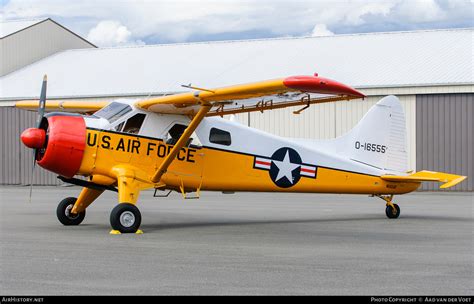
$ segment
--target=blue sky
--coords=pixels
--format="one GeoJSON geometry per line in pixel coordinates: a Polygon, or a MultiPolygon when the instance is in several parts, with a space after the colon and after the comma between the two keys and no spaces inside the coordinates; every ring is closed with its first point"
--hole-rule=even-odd
{"type": "Polygon", "coordinates": [[[355,0],[321,1],[240,0],[104,0],[0,0],[3,20],[50,17],[59,22],[99,46],[110,46],[241,39],[309,36],[407,30],[474,27],[474,3],[470,0],[355,0]]]}

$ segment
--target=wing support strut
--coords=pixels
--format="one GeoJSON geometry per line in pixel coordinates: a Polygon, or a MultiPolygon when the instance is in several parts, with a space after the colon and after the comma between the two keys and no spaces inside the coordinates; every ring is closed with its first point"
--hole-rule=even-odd
{"type": "Polygon", "coordinates": [[[152,183],[156,183],[160,181],[162,176],[166,173],[168,168],[176,157],[179,152],[184,146],[192,134],[212,107],[211,103],[201,101],[201,106],[199,110],[192,120],[170,152],[165,158],[161,164],[156,172],[151,179],[152,183]]]}
{"type": "Polygon", "coordinates": [[[306,99],[307,103],[304,107],[296,111],[293,111],[293,114],[299,114],[306,109],[310,107],[311,103],[311,98],[309,94],[305,94],[307,95],[305,96],[301,99],[301,101],[305,101],[303,100],[306,99]]]}

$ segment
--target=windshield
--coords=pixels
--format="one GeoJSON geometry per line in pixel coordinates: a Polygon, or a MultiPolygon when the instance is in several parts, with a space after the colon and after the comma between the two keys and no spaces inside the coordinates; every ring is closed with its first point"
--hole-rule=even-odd
{"type": "Polygon", "coordinates": [[[106,119],[111,123],[112,123],[117,120],[124,115],[132,110],[130,106],[129,105],[115,102],[112,102],[112,103],[98,111],[94,113],[94,117],[95,116],[101,117],[106,119]]]}

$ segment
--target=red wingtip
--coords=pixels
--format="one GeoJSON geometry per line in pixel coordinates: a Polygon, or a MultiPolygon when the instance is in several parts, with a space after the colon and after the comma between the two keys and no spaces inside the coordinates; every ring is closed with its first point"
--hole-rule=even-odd
{"type": "Polygon", "coordinates": [[[313,76],[294,76],[288,77],[284,79],[283,84],[289,88],[300,90],[306,92],[339,95],[347,95],[362,98],[366,96],[364,94],[346,85],[330,79],[320,77],[316,74],[313,76]]]}

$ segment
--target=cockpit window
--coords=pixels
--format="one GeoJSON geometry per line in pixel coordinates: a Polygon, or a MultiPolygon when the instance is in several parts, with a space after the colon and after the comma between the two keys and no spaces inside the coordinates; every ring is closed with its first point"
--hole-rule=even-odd
{"type": "MultiPolygon", "coordinates": [[[[170,128],[166,136],[165,140],[166,144],[171,145],[175,145],[185,131],[187,127],[187,125],[177,123],[170,128]]],[[[201,146],[201,144],[197,137],[197,136],[194,132],[184,145],[186,147],[192,147],[196,148],[201,146]]]]}
{"type": "Polygon", "coordinates": [[[138,134],[146,116],[145,114],[139,113],[128,119],[122,132],[126,133],[137,134],[138,134]]]}
{"type": "Polygon", "coordinates": [[[95,116],[101,117],[106,119],[111,123],[115,122],[117,120],[124,115],[132,110],[132,109],[129,105],[121,103],[113,102],[109,104],[109,105],[94,113],[95,116]]]}
{"type": "Polygon", "coordinates": [[[179,124],[175,124],[168,132],[167,136],[166,141],[167,144],[172,145],[176,144],[179,139],[186,129],[188,127],[185,125],[179,124]]]}

